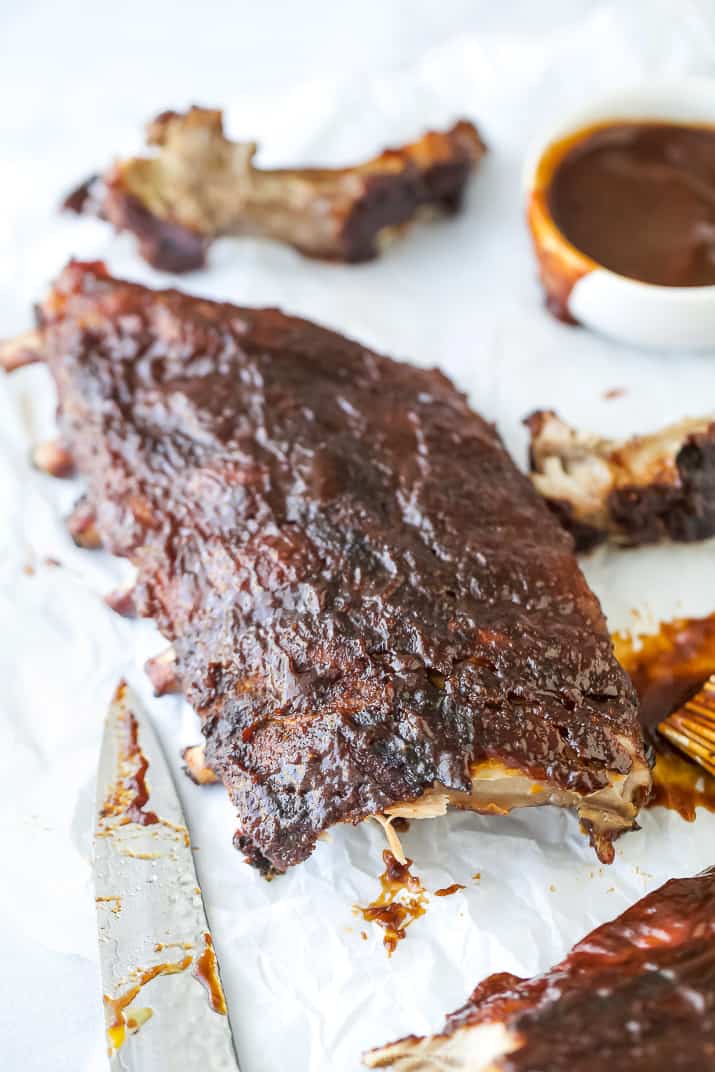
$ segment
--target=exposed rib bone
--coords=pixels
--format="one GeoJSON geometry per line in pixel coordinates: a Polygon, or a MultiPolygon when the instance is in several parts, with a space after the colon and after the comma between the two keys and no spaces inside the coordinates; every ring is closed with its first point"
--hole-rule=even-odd
{"type": "Polygon", "coordinates": [[[50,440],[36,445],[31,452],[31,460],[34,467],[44,473],[57,478],[62,478],[72,476],[75,470],[74,460],[68,450],[56,440],[50,440]]]}
{"type": "Polygon", "coordinates": [[[383,814],[376,814],[372,816],[382,827],[390,850],[397,861],[404,866],[408,862],[398,836],[392,825],[394,818],[383,814]]]}
{"type": "Polygon", "coordinates": [[[185,763],[184,770],[188,777],[197,785],[217,784],[220,780],[214,771],[206,765],[204,745],[196,745],[185,748],[182,753],[182,757],[185,763]]]}
{"type": "Polygon", "coordinates": [[[177,675],[176,656],[173,647],[169,647],[163,652],[147,661],[144,668],[154,688],[155,696],[161,696],[180,692],[180,685],[177,675]]]}
{"type": "Polygon", "coordinates": [[[0,367],[9,373],[27,365],[44,360],[42,352],[42,344],[39,332],[35,330],[30,330],[8,340],[0,342],[0,367]]]}
{"type": "Polygon", "coordinates": [[[102,548],[101,538],[97,528],[95,514],[84,495],[74,507],[67,520],[67,527],[74,544],[80,548],[93,550],[102,548]]]}
{"type": "Polygon", "coordinates": [[[136,618],[137,612],[135,601],[135,585],[133,581],[129,583],[111,591],[104,598],[105,603],[114,611],[121,616],[128,618],[136,618]]]}

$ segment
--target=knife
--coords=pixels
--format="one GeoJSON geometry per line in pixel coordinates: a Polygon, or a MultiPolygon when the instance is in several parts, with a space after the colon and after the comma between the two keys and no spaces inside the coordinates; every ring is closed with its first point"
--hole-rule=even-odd
{"type": "Polygon", "coordinates": [[[94,861],[100,960],[110,1068],[115,1072],[239,1072],[219,971],[193,860],[188,829],[163,752],[138,699],[123,681],[117,688],[107,715],[98,769],[94,861]]]}

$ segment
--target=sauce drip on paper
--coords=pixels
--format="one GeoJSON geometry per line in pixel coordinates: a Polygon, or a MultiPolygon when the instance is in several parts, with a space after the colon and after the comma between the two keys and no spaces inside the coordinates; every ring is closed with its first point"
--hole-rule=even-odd
{"type": "Polygon", "coordinates": [[[391,851],[387,848],[383,853],[385,870],[380,877],[382,891],[376,900],[366,907],[355,906],[355,910],[361,915],[366,922],[374,922],[384,929],[383,943],[390,956],[399,942],[405,938],[407,927],[426,912],[426,892],[419,878],[409,872],[413,862],[408,859],[404,865],[399,863],[391,851]]]}
{"type": "Polygon", "coordinates": [[[442,897],[450,896],[466,888],[463,884],[455,882],[448,886],[435,891],[435,896],[442,897]]]}

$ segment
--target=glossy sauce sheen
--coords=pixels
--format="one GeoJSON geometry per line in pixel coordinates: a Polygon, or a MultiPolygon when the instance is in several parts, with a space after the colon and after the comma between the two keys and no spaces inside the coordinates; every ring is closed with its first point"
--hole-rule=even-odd
{"type": "Polygon", "coordinates": [[[555,171],[548,190],[548,205],[552,218],[561,232],[575,247],[606,268],[625,276],[653,284],[683,287],[715,284],[715,128],[642,122],[621,122],[584,131],[582,135],[568,139],[574,142],[555,171]]]}
{"type": "MultiPolygon", "coordinates": [[[[64,439],[88,484],[88,495],[105,547],[137,564],[137,611],[153,618],[174,647],[182,690],[203,719],[207,764],[224,780],[239,813],[238,847],[260,866],[282,871],[310,855],[320,832],[336,822],[358,822],[396,803],[417,799],[436,783],[463,792],[471,789],[471,763],[492,758],[560,787],[588,794],[608,784],[610,772],[627,773],[643,755],[634,691],[614,659],[604,618],[577,565],[570,542],[527,479],[513,464],[496,433],[443,374],[390,360],[321,327],[270,309],[247,309],[112,280],[101,265],[70,265],[41,311],[48,364],[57,382],[64,439]]],[[[612,851],[610,827],[596,843],[605,860],[612,851]]]]}
{"type": "Polygon", "coordinates": [[[501,1021],[523,1041],[519,1049],[495,1063],[500,1072],[602,1072],[609,1069],[626,1072],[704,1072],[715,1068],[715,868],[693,878],[672,880],[625,912],[621,917],[597,929],[576,946],[563,962],[544,975],[526,981],[507,973],[491,976],[478,986],[465,1006],[448,1018],[445,1030],[448,1035],[461,1026],[501,1021]]]}
{"type": "Polygon", "coordinates": [[[383,855],[385,870],[380,877],[382,891],[378,898],[367,907],[354,906],[365,921],[377,923],[384,931],[383,943],[390,956],[399,942],[405,938],[407,927],[426,912],[426,892],[419,878],[409,872],[413,862],[407,858],[405,865],[400,864],[390,850],[384,850],[383,855]]]}
{"type": "Polygon", "coordinates": [[[457,883],[455,882],[448,886],[435,891],[435,896],[442,897],[450,896],[466,888],[463,884],[457,883]]]}
{"type": "Polygon", "coordinates": [[[218,969],[218,964],[211,936],[207,931],[204,936],[204,949],[195,959],[193,973],[206,990],[211,1008],[215,1012],[222,1015],[227,1015],[227,1007],[218,969]]]}
{"type": "Polygon", "coordinates": [[[623,634],[614,634],[614,645],[617,658],[632,679],[641,700],[641,716],[645,731],[656,751],[656,765],[654,771],[654,791],[649,806],[663,805],[677,811],[687,820],[694,821],[698,805],[715,811],[715,779],[693,762],[683,757],[657,730],[658,724],[692,697],[715,670],[715,615],[699,619],[679,619],[662,623],[657,633],[634,638],[623,634]]]}

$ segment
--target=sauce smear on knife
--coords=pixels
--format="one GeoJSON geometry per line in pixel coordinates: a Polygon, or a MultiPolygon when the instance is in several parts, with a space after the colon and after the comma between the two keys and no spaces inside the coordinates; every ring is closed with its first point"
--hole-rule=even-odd
{"type": "Polygon", "coordinates": [[[222,1015],[227,1015],[227,1007],[224,993],[219,975],[218,965],[211,936],[207,931],[204,936],[205,945],[203,950],[195,960],[193,974],[206,990],[211,1008],[215,1012],[222,1015]]]}
{"type": "MultiPolygon", "coordinates": [[[[153,825],[160,822],[159,817],[152,811],[144,810],[149,798],[149,791],[146,781],[146,775],[149,764],[140,746],[137,721],[132,712],[125,708],[118,719],[121,735],[118,747],[118,775],[117,780],[106,800],[101,813],[102,817],[123,816],[126,822],[133,822],[143,826],[153,825]]],[[[125,687],[122,683],[117,691],[116,699],[121,700],[124,694],[125,687]]]]}
{"type": "Polygon", "coordinates": [[[179,962],[161,963],[137,973],[135,983],[124,993],[115,998],[104,995],[104,1000],[107,1034],[112,1052],[116,1052],[126,1040],[127,1031],[135,1030],[152,1015],[150,1010],[142,1010],[142,1013],[149,1013],[139,1018],[134,1017],[135,1024],[134,1028],[128,1013],[128,1008],[145,985],[161,975],[176,974],[184,971],[192,964],[192,957],[188,955],[179,962]]]}

